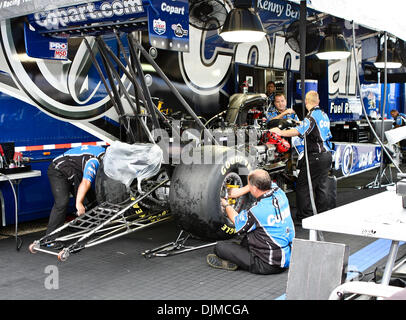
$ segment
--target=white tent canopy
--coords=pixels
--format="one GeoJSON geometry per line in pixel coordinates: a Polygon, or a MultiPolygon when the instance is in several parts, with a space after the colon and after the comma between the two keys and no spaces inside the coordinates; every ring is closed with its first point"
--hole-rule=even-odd
{"type": "MultiPolygon", "coordinates": [[[[403,40],[406,40],[406,20],[405,16],[406,8],[406,1],[402,0],[333,0],[309,0],[308,3],[308,7],[349,21],[353,21],[356,23],[377,31],[385,31],[403,40]]],[[[295,0],[294,3],[300,3],[300,0],[295,0]]]]}

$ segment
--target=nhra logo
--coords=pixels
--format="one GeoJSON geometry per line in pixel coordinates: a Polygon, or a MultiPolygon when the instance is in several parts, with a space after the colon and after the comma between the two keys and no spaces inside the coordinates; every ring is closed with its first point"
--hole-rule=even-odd
{"type": "Polygon", "coordinates": [[[154,32],[160,35],[164,34],[166,31],[166,22],[159,19],[158,20],[154,19],[153,22],[153,28],[154,32]]]}

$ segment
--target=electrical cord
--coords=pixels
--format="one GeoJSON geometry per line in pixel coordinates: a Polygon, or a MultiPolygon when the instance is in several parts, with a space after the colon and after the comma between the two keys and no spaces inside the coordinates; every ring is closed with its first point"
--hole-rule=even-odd
{"type": "Polygon", "coordinates": [[[16,250],[19,251],[22,245],[22,239],[18,237],[18,204],[16,192],[13,184],[11,180],[7,175],[0,173],[0,176],[4,176],[8,181],[9,182],[13,192],[15,205],[15,236],[16,246],[16,250]]]}
{"type": "MultiPolygon", "coordinates": [[[[363,273],[363,272],[356,270],[349,270],[348,269],[347,274],[350,273],[355,273],[359,275],[359,277],[355,277],[350,280],[351,281],[362,281],[364,278],[366,274],[363,273]]],[[[372,273],[373,275],[373,272],[372,273]]]]}

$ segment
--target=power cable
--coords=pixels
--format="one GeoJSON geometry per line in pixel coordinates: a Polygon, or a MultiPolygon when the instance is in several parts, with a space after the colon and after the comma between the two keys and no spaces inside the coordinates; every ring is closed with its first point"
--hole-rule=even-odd
{"type": "Polygon", "coordinates": [[[9,182],[13,192],[15,205],[15,235],[16,247],[17,251],[20,250],[20,249],[22,245],[22,239],[18,237],[18,204],[16,192],[13,184],[11,180],[7,175],[0,173],[0,176],[4,176],[8,181],[9,182]]]}

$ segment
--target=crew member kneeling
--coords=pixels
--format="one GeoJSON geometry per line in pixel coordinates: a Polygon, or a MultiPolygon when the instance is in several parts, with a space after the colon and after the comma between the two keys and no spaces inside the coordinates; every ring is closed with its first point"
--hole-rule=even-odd
{"type": "Polygon", "coordinates": [[[285,194],[271,179],[268,173],[263,170],[255,170],[248,175],[248,185],[239,189],[234,189],[229,196],[238,197],[250,192],[258,201],[248,210],[237,213],[227,200],[222,199],[222,204],[230,220],[234,222],[237,233],[244,235],[240,244],[230,241],[219,241],[214,250],[214,254],[207,255],[207,262],[211,267],[235,270],[239,267],[252,273],[261,274],[272,274],[282,272],[288,268],[290,262],[291,244],[295,234],[294,226],[290,211],[288,200],[285,194]]]}

